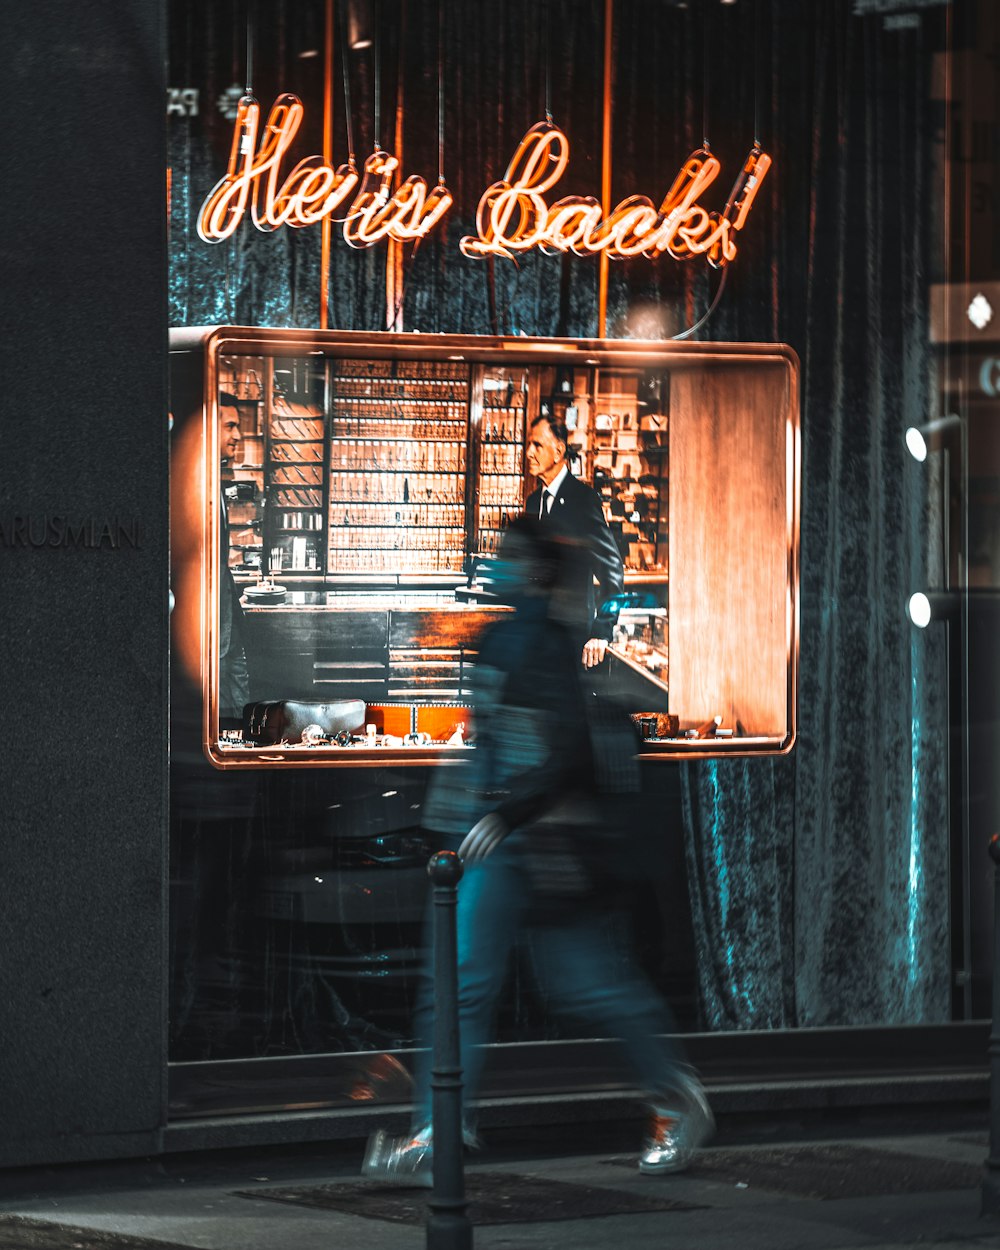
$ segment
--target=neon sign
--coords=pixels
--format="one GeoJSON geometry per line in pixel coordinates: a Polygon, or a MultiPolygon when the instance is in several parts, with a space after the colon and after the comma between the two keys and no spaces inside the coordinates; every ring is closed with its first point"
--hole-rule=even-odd
{"type": "Polygon", "coordinates": [[[705,210],[697,201],[722,171],[719,160],[703,147],[690,154],[658,209],[646,195],[627,196],[603,221],[601,204],[593,197],[567,196],[548,205],[544,197],[562,177],[569,160],[569,142],[563,131],[547,121],[533,126],[523,137],[502,180],[491,185],[482,196],[477,211],[478,236],[465,236],[459,244],[464,255],[472,257],[499,255],[508,257],[537,248],[549,253],[572,252],[582,256],[604,252],[612,259],[668,254],[679,261],[703,254],[718,269],[733,260],[738,252],[734,236],[743,226],[772,159],[755,144],[736,180],[723,213],[705,210]]]}
{"type": "MultiPolygon", "coordinates": [[[[507,169],[505,178],[489,186],[479,202],[476,219],[478,234],[461,238],[460,249],[466,257],[513,256],[537,248],[546,253],[604,254],[613,259],[667,254],[678,261],[701,256],[720,269],[737,257],[737,240],[772,160],[755,142],[738,176],[722,213],[705,209],[699,200],[721,173],[720,161],[704,146],[689,155],[659,207],[644,195],[629,195],[604,218],[600,202],[592,196],[566,196],[549,204],[545,198],[567,170],[570,144],[564,132],[548,121],[527,130],[507,169]]],[[[391,192],[400,163],[389,153],[377,148],[367,159],[361,175],[352,160],[334,168],[317,155],[304,158],[282,179],[281,166],[301,124],[305,109],[296,95],[279,95],[260,134],[260,104],[249,94],[239,101],[227,171],[203,203],[197,229],[202,240],[214,244],[231,236],[249,212],[257,229],[270,233],[284,225],[300,229],[341,213],[344,239],[353,248],[365,248],[386,239],[409,243],[425,236],[449,211],[454,200],[443,179],[429,192],[425,179],[412,174],[391,192]]]]}
{"type": "Polygon", "coordinates": [[[305,108],[296,96],[286,93],[276,99],[259,142],[260,105],[250,94],[239,102],[227,172],[208,195],[199,214],[198,233],[205,242],[217,243],[233,235],[249,209],[256,228],[267,233],[287,224],[294,229],[312,225],[336,214],[361,184],[342,222],[345,239],[352,247],[363,248],[388,237],[406,243],[424,236],[439,221],[453,201],[443,181],[428,194],[425,180],[410,175],[392,195],[391,182],[399,161],[379,149],[365,161],[363,180],[353,162],[330,167],[317,155],[300,160],[279,185],[280,166],[301,124],[305,108]]]}
{"type": "Polygon", "coordinates": [[[387,237],[400,241],[411,241],[422,237],[432,229],[451,206],[454,199],[442,181],[428,195],[426,182],[420,176],[412,175],[403,182],[394,194],[390,195],[393,174],[399,164],[394,156],[380,150],[372,154],[365,163],[365,176],[359,193],[353,203],[343,229],[346,241],[355,248],[366,247],[387,237]]]}

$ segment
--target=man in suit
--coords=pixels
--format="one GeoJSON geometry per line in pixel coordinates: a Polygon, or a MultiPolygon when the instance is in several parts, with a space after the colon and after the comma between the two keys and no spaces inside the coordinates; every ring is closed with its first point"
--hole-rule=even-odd
{"type": "MultiPolygon", "coordinates": [[[[229,530],[225,487],[220,500],[219,676],[219,699],[221,728],[234,728],[242,725],[243,705],[249,701],[249,677],[244,642],[243,614],[239,591],[229,567],[229,530]]],[[[234,463],[241,443],[239,411],[235,397],[224,392],[219,396],[219,444],[221,465],[234,463]]]]}
{"type": "Polygon", "coordinates": [[[531,424],[527,449],[527,466],[540,485],[529,497],[525,506],[525,515],[539,519],[544,529],[555,537],[566,538],[580,545],[587,556],[580,563],[580,576],[587,582],[578,589],[589,619],[580,622],[583,666],[591,669],[602,662],[613,633],[615,617],[598,615],[601,604],[624,591],[624,571],[620,551],[605,520],[599,496],[593,489],[571,475],[567,456],[569,437],[567,427],[552,414],[542,413],[531,424]]]}

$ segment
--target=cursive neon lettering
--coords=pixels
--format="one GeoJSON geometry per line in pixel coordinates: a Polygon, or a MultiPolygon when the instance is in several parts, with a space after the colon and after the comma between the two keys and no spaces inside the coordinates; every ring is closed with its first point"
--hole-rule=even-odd
{"type": "Polygon", "coordinates": [[[249,211],[256,228],[267,233],[286,225],[295,229],[313,225],[337,213],[357,190],[344,219],[343,234],[352,247],[366,247],[386,237],[405,242],[423,238],[450,208],[453,199],[443,180],[428,194],[426,181],[414,175],[406,179],[394,194],[389,193],[399,162],[390,154],[377,150],[365,163],[363,180],[352,162],[333,168],[316,155],[303,158],[282,181],[280,168],[301,124],[305,109],[297,97],[287,92],[277,97],[260,135],[260,105],[250,94],[239,102],[227,172],[206,198],[198,219],[198,233],[205,242],[217,243],[231,236],[249,211]]]}
{"type": "Polygon", "coordinates": [[[567,196],[548,206],[545,197],[565,172],[569,157],[569,140],[559,128],[547,122],[534,125],[523,137],[507,169],[505,178],[490,185],[480,200],[476,217],[478,236],[465,236],[459,244],[464,255],[471,257],[498,255],[509,258],[537,247],[545,253],[571,252],[583,256],[604,252],[612,259],[668,254],[679,261],[703,255],[719,269],[737,256],[735,234],[742,229],[772,159],[755,144],[739,175],[722,214],[707,209],[698,201],[721,173],[721,163],[705,148],[698,149],[686,160],[658,209],[647,196],[629,195],[602,221],[602,208],[594,197],[567,196]]]}
{"type": "Polygon", "coordinates": [[[420,176],[412,175],[405,180],[393,195],[389,195],[394,171],[399,167],[396,158],[386,152],[376,151],[366,160],[364,180],[343,228],[344,238],[353,247],[362,248],[389,237],[398,241],[413,241],[423,237],[434,227],[451,205],[453,198],[443,182],[428,194],[426,183],[420,176]]]}
{"type": "Polygon", "coordinates": [[[250,95],[244,96],[239,103],[227,173],[207,197],[199,216],[198,233],[205,242],[218,242],[232,235],[250,208],[255,226],[266,233],[286,224],[295,227],[310,225],[335,212],[353,191],[359,179],[355,167],[342,164],[336,171],[322,164],[320,157],[308,157],[299,162],[279,186],[280,165],[300,126],[305,110],[296,96],[285,93],[275,100],[258,147],[260,104],[250,95]]]}
{"type": "MultiPolygon", "coordinates": [[[[704,146],[688,156],[659,206],[643,194],[626,197],[605,218],[601,204],[592,196],[567,196],[549,203],[547,198],[567,171],[570,144],[564,132],[549,121],[532,126],[520,141],[502,180],[493,183],[482,195],[476,213],[477,234],[460,240],[461,251],[470,258],[497,255],[512,258],[537,248],[546,254],[606,255],[613,260],[667,254],[679,262],[702,256],[719,269],[737,257],[736,235],[743,229],[772,161],[756,141],[739,173],[722,212],[706,209],[701,200],[722,171],[718,159],[704,146]]],[[[386,239],[413,243],[426,236],[449,210],[454,200],[443,179],[430,191],[424,178],[411,174],[393,191],[400,164],[392,154],[378,149],[368,157],[360,174],[353,160],[334,168],[315,155],[300,160],[284,178],[281,169],[305,112],[298,97],[287,93],[277,96],[261,134],[260,105],[249,93],[239,102],[227,170],[205,200],[198,219],[198,233],[205,242],[219,242],[231,236],[249,212],[256,228],[264,232],[312,225],[336,214],[342,216],[344,238],[352,248],[365,248],[386,239]]]]}

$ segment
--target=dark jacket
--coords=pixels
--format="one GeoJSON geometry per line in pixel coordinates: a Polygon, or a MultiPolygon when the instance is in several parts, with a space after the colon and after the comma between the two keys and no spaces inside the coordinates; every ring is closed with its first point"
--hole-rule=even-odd
{"type": "MultiPolygon", "coordinates": [[[[622,593],[624,589],[624,572],[621,554],[605,520],[599,495],[592,488],[567,473],[560,486],[550,510],[540,518],[544,527],[554,535],[581,544],[588,558],[580,563],[581,575],[586,582],[579,588],[581,599],[589,612],[589,619],[581,623],[580,632],[583,642],[592,637],[611,640],[615,621],[615,615],[599,616],[597,611],[605,601],[622,593]]],[[[524,512],[531,517],[539,517],[542,495],[541,487],[529,495],[524,512]]]]}

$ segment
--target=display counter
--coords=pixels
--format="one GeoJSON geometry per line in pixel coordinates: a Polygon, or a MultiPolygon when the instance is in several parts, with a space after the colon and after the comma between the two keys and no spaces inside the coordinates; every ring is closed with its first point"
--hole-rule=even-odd
{"type": "MultiPolygon", "coordinates": [[[[614,639],[595,681],[638,716],[649,758],[788,751],[794,741],[798,610],[799,445],[796,359],[783,346],[536,340],[223,328],[172,332],[174,626],[175,658],[201,693],[204,751],[216,767],[327,766],[345,761],[382,763],[385,733],[367,731],[377,706],[424,707],[464,707],[481,631],[503,609],[491,600],[488,571],[510,519],[520,513],[535,483],[526,470],[528,437],[541,419],[566,431],[570,472],[594,492],[625,573],[614,639]],[[358,707],[358,724],[306,749],[294,742],[255,744],[239,736],[239,711],[261,701],[348,702],[358,707]],[[238,413],[239,450],[227,456],[219,420],[238,413]],[[233,679],[234,654],[247,668],[233,679]]],[[[411,730],[407,762],[437,762],[463,746],[446,715],[434,732],[411,730]]]]}
{"type": "Polygon", "coordinates": [[[451,701],[469,697],[470,677],[481,632],[507,610],[499,606],[463,605],[446,592],[388,596],[385,591],[291,591],[282,605],[244,607],[249,653],[255,660],[255,691],[260,699],[327,700],[331,698],[363,699],[371,703],[389,700],[451,701]]]}

